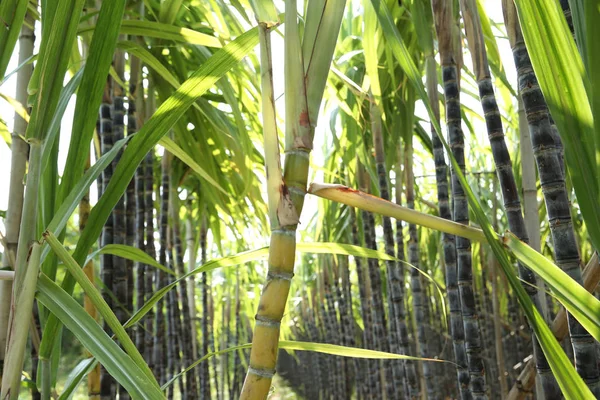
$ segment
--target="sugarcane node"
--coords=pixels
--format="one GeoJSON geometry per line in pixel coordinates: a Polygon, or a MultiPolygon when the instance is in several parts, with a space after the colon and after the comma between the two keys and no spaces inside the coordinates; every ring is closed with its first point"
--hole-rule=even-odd
{"type": "Polygon", "coordinates": [[[272,379],[276,372],[276,370],[274,369],[267,369],[255,368],[251,366],[248,367],[248,372],[253,374],[254,375],[265,378],[270,379],[272,379]]]}
{"type": "Polygon", "coordinates": [[[269,270],[267,276],[267,280],[274,280],[272,279],[291,281],[295,273],[291,272],[279,271],[278,270],[274,271],[269,270]]]}
{"type": "Polygon", "coordinates": [[[263,315],[256,314],[255,317],[256,324],[259,325],[272,328],[279,328],[281,324],[281,322],[263,315]]]}

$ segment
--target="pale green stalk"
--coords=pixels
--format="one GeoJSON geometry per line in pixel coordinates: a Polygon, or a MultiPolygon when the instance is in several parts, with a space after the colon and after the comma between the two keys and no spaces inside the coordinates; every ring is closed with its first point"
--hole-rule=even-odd
{"type": "MultiPolygon", "coordinates": [[[[27,159],[28,145],[19,135],[23,135],[27,128],[27,122],[16,113],[14,120],[14,128],[11,134],[11,162],[8,207],[5,222],[5,250],[2,257],[2,269],[13,269],[15,261],[23,203],[23,180],[25,173],[27,159]]],[[[3,364],[9,315],[10,311],[12,285],[12,281],[2,281],[0,285],[0,376],[2,376],[3,364]]],[[[23,25],[19,42],[19,65],[26,61],[33,53],[33,31],[27,27],[23,25]]],[[[17,74],[16,100],[23,104],[27,104],[27,87],[33,68],[29,65],[21,68],[17,74]]]]}
{"type": "Polygon", "coordinates": [[[28,335],[23,333],[28,332],[31,319],[31,311],[33,304],[34,296],[29,295],[35,292],[35,290],[40,263],[41,247],[39,243],[34,242],[27,260],[28,264],[25,274],[19,274],[22,278],[19,282],[15,282],[13,297],[14,311],[11,315],[9,322],[10,329],[8,339],[8,350],[5,361],[6,370],[2,378],[2,399],[18,399],[21,380],[21,376],[24,357],[24,349],[27,343],[28,335]]]}
{"type": "Polygon", "coordinates": [[[30,269],[27,265],[30,250],[30,243],[36,238],[37,206],[41,168],[42,145],[38,139],[30,139],[30,147],[29,168],[25,191],[23,209],[15,267],[15,277],[12,300],[12,305],[8,328],[8,334],[1,394],[0,398],[17,399],[20,386],[20,378],[23,365],[23,360],[27,339],[23,332],[28,332],[37,276],[40,263],[31,263],[30,269]],[[33,284],[29,281],[33,279],[33,284]]]}
{"type": "MultiPolygon", "coordinates": [[[[293,273],[295,253],[295,227],[298,222],[298,215],[283,179],[280,163],[279,144],[277,134],[276,115],[273,88],[273,81],[270,36],[270,30],[274,25],[260,21],[259,30],[261,69],[262,109],[269,218],[272,232],[271,237],[271,247],[269,253],[269,272],[266,285],[261,296],[259,310],[257,314],[248,370],[241,394],[241,399],[259,399],[267,397],[275,370],[281,320],[285,306],[275,305],[280,297],[287,298],[293,273]]],[[[286,18],[286,50],[287,48],[288,32],[296,26],[296,13],[287,13],[286,18]]],[[[269,10],[263,10],[263,15],[259,15],[259,19],[269,19],[269,10]]],[[[286,3],[286,9],[290,6],[286,3]]],[[[271,6],[270,11],[275,9],[271,6]]]]}

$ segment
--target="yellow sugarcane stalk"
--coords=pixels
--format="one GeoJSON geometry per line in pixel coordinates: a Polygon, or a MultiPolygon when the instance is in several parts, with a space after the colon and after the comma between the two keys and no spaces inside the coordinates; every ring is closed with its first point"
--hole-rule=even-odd
{"type": "Polygon", "coordinates": [[[322,1],[314,0],[308,3],[304,29],[304,40],[300,39],[298,24],[296,0],[286,0],[285,27],[285,98],[286,102],[285,161],[283,177],[281,170],[273,90],[269,30],[277,24],[276,10],[271,0],[256,0],[253,5],[258,18],[261,54],[262,104],[269,213],[271,233],[267,280],[260,298],[253,338],[249,366],[240,397],[244,400],[267,399],[276,365],[281,321],[284,313],[294,268],[296,244],[296,231],[306,192],[309,167],[309,156],[312,149],[316,121],[345,5],[345,0],[322,1]]]}

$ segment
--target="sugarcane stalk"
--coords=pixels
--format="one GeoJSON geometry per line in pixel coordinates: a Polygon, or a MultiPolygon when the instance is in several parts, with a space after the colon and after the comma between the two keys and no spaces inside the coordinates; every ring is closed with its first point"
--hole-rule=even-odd
{"type": "MultiPolygon", "coordinates": [[[[156,254],[154,232],[154,204],[153,200],[154,186],[154,155],[152,149],[146,156],[144,162],[144,199],[145,209],[145,251],[151,258],[156,258],[156,254]]],[[[144,327],[145,355],[145,359],[148,360],[148,365],[153,371],[155,367],[154,361],[154,310],[152,309],[146,315],[144,327]]],[[[146,301],[150,299],[155,290],[154,271],[147,265],[144,271],[144,285],[146,301]]],[[[153,92],[150,91],[150,97],[153,92]]]]}
{"type": "MultiPolygon", "coordinates": [[[[180,372],[182,368],[182,361],[180,355],[184,346],[181,318],[181,312],[179,302],[179,287],[177,286],[168,292],[167,306],[168,322],[167,331],[170,342],[168,349],[168,354],[170,374],[176,374],[180,372]]],[[[173,251],[173,239],[172,230],[167,227],[167,252],[170,266],[174,267],[175,263],[175,259],[173,251]]],[[[168,208],[166,211],[170,214],[173,207],[173,194],[169,177],[169,192],[162,193],[168,202],[168,208]]],[[[178,385],[180,396],[184,397],[187,392],[186,382],[182,379],[178,379],[178,385]]],[[[170,274],[167,278],[169,285],[174,279],[170,274]]],[[[170,390],[170,396],[173,396],[173,390],[170,390]]]]}
{"type": "MultiPolygon", "coordinates": [[[[268,394],[276,363],[280,327],[293,273],[295,257],[296,231],[303,205],[307,185],[310,154],[318,112],[340,27],[345,4],[344,0],[331,1],[320,5],[314,1],[309,3],[307,12],[310,18],[305,25],[304,40],[301,47],[298,25],[295,0],[287,0],[286,5],[285,24],[285,74],[286,122],[284,174],[270,172],[279,169],[279,152],[271,150],[278,147],[275,114],[269,44],[267,19],[259,17],[262,73],[261,85],[263,92],[263,115],[271,126],[265,130],[265,155],[268,180],[269,218],[271,222],[271,237],[269,255],[269,273],[259,302],[248,371],[242,390],[241,399],[264,399],[268,394]],[[274,182],[282,183],[275,188],[274,182]]],[[[271,16],[277,19],[276,9],[271,6],[271,16]]]]}
{"type": "MultiPolygon", "coordinates": [[[[128,261],[120,257],[113,257],[113,263],[112,290],[118,305],[113,308],[118,319],[123,324],[128,318],[129,314],[127,306],[129,296],[128,291],[128,261]]],[[[125,130],[124,122],[125,110],[125,92],[124,88],[120,86],[118,82],[115,82],[112,89],[113,119],[113,140],[116,142],[124,138],[125,130]]],[[[127,238],[126,201],[126,195],[122,195],[119,199],[112,212],[112,219],[113,229],[114,234],[113,239],[113,243],[122,245],[126,243],[127,238]]],[[[117,50],[113,59],[114,68],[118,77],[123,81],[125,79],[124,74],[125,65],[124,52],[117,50]]],[[[129,393],[122,386],[117,384],[117,391],[119,394],[119,399],[130,399],[129,393]]],[[[113,170],[115,169],[121,157],[121,152],[113,161],[113,170]]]]}
{"type": "MultiPolygon", "coordinates": [[[[136,238],[136,225],[137,211],[136,204],[137,200],[136,191],[136,180],[135,177],[129,182],[126,192],[125,199],[126,236],[125,241],[128,246],[135,246],[136,238]]],[[[127,114],[128,118],[127,129],[127,136],[133,135],[137,131],[136,108],[135,104],[136,102],[135,97],[138,77],[135,71],[135,63],[130,54],[131,63],[129,87],[130,95],[128,102],[127,114]]],[[[135,276],[134,271],[135,265],[134,260],[126,260],[127,288],[126,309],[130,312],[134,312],[135,276]]],[[[137,327],[132,327],[129,331],[129,336],[134,337],[137,327]]]]}
{"type": "Polygon", "coordinates": [[[504,354],[502,343],[502,328],[500,322],[500,310],[498,285],[497,281],[498,279],[496,274],[498,267],[495,258],[490,263],[490,277],[492,288],[493,325],[494,335],[494,343],[498,373],[498,377],[500,389],[500,396],[504,399],[508,392],[506,376],[504,354]]]}
{"type": "MultiPolygon", "coordinates": [[[[424,357],[429,357],[429,345],[427,335],[427,326],[429,323],[429,317],[426,306],[427,298],[424,294],[420,273],[416,268],[420,268],[419,241],[417,227],[414,223],[409,225],[408,261],[414,268],[410,269],[412,300],[413,311],[416,324],[416,342],[418,345],[419,356],[424,357]]],[[[406,200],[409,209],[414,209],[414,175],[412,167],[413,158],[412,135],[406,143],[405,161],[406,183],[406,200]]],[[[430,363],[420,363],[423,372],[423,376],[428,398],[436,398],[437,394],[434,388],[433,373],[430,363]]]]}
{"type": "MultiPolygon", "coordinates": [[[[111,98],[110,96],[112,79],[108,76],[104,91],[102,103],[100,109],[100,128],[99,132],[101,139],[101,152],[104,154],[111,150],[114,143],[111,98]]],[[[114,262],[116,258],[109,254],[101,254],[101,277],[103,285],[102,290],[104,299],[111,308],[116,308],[111,295],[113,287],[114,262]]],[[[116,397],[116,382],[101,365],[101,388],[100,392],[101,399],[107,399],[116,397]]],[[[113,218],[109,218],[102,230],[101,243],[102,247],[114,243],[114,231],[113,218]]],[[[103,192],[107,188],[116,164],[113,162],[102,172],[102,180],[103,192]]],[[[111,334],[110,329],[104,320],[103,326],[107,333],[111,334]]]]}
{"type": "MultiPolygon", "coordinates": [[[[202,354],[208,354],[209,350],[209,291],[207,279],[207,271],[201,274],[201,287],[202,309],[203,315],[201,323],[202,339],[202,354]]],[[[200,384],[201,390],[201,398],[204,400],[210,399],[211,391],[209,364],[204,362],[201,366],[200,384]]],[[[202,264],[207,263],[207,228],[206,213],[203,212],[201,220],[200,240],[201,254],[201,260],[202,264]]]]}
{"type": "MultiPolygon", "coordinates": [[[[402,305],[404,298],[404,291],[401,283],[403,270],[396,261],[386,261],[388,300],[388,305],[390,317],[389,338],[390,352],[395,353],[402,353],[407,349],[402,349],[400,335],[405,329],[404,311],[402,305]]],[[[380,197],[386,200],[390,200],[387,169],[385,163],[385,155],[381,111],[373,97],[370,104],[371,131],[373,136],[377,173],[379,179],[380,197]]],[[[404,362],[393,361],[388,363],[391,367],[395,389],[392,394],[392,398],[402,391],[403,381],[406,374],[404,362]]],[[[382,217],[386,255],[395,256],[393,231],[390,217],[382,217]]]]}
{"type": "MultiPolygon", "coordinates": [[[[363,265],[364,259],[358,257],[354,257],[356,268],[356,273],[358,278],[359,294],[361,305],[361,315],[363,322],[363,346],[366,347],[368,343],[375,343],[372,334],[373,330],[372,323],[373,325],[372,308],[370,302],[370,295],[367,290],[370,285],[368,277],[363,265]]],[[[350,206],[351,217],[352,241],[355,246],[363,246],[358,236],[357,219],[355,209],[350,206]]],[[[368,382],[362,382],[357,373],[356,380],[357,388],[363,387],[363,395],[367,398],[372,398],[377,395],[380,391],[375,391],[368,382]]],[[[368,376],[372,376],[372,372],[373,361],[368,360],[362,363],[367,365],[368,376]]],[[[376,379],[375,383],[379,382],[376,379]]]]}
{"type": "MultiPolygon", "coordinates": [[[[404,361],[405,377],[404,398],[413,398],[419,395],[419,380],[417,372],[416,363],[408,360],[404,361]]],[[[410,354],[408,326],[406,321],[410,319],[406,310],[407,298],[398,303],[398,307],[405,316],[403,324],[398,324],[397,326],[400,342],[401,354],[410,354]]],[[[400,142],[397,147],[397,154],[395,192],[395,205],[402,206],[403,182],[404,182],[402,164],[403,166],[403,150],[402,145],[400,142]]],[[[406,261],[403,228],[402,220],[396,219],[396,235],[395,239],[397,248],[396,255],[397,259],[401,261],[406,261]]],[[[400,271],[399,278],[401,287],[405,287],[405,272],[402,263],[399,263],[400,271]]]]}
{"type": "MultiPolygon", "coordinates": [[[[197,340],[197,336],[196,334],[197,330],[196,326],[197,316],[195,292],[195,283],[194,274],[187,280],[187,301],[189,305],[189,315],[191,340],[192,344],[191,358],[194,362],[198,357],[197,340]]],[[[188,271],[192,271],[196,267],[197,245],[193,227],[192,215],[190,214],[186,221],[186,238],[188,253],[188,271]]],[[[189,211],[193,208],[190,202],[188,206],[189,211]]]]}
{"type": "MultiPolygon", "coordinates": [[[[31,319],[31,312],[33,305],[35,290],[40,264],[41,246],[38,242],[34,242],[26,256],[27,267],[22,266],[21,270],[26,270],[24,275],[18,274],[14,286],[12,302],[14,308],[9,319],[9,331],[7,341],[7,350],[5,360],[5,369],[2,379],[2,398],[9,399],[18,399],[21,380],[21,374],[28,335],[23,333],[28,332],[31,319]]],[[[24,204],[27,205],[27,197],[24,204]]]]}
{"type": "MultiPolygon", "coordinates": [[[[372,327],[371,337],[373,338],[372,348],[376,350],[389,351],[388,339],[385,334],[386,330],[386,318],[382,295],[383,291],[378,260],[374,259],[368,259],[366,273],[369,279],[369,303],[371,307],[372,327]]],[[[365,247],[376,249],[376,236],[374,218],[373,214],[361,209],[365,247]]],[[[382,380],[381,372],[383,369],[381,360],[374,360],[370,366],[372,391],[378,396],[382,396],[383,389],[380,387],[387,384],[384,393],[389,393],[387,387],[392,383],[389,379],[386,384],[382,380]]],[[[366,191],[370,188],[370,179],[365,169],[362,165],[358,164],[358,178],[359,186],[366,191]]]]}
{"type": "MultiPolygon", "coordinates": [[[[143,163],[136,169],[135,176],[136,208],[136,247],[145,252],[145,207],[144,184],[144,164],[143,163]]],[[[145,269],[148,268],[142,263],[137,261],[136,272],[136,305],[139,310],[145,302],[146,298],[146,292],[144,278],[145,269]]],[[[136,328],[136,346],[145,357],[146,361],[148,361],[147,353],[145,349],[144,328],[139,324],[136,328]]]]}
{"type": "MultiPolygon", "coordinates": [[[[15,112],[13,133],[11,131],[11,161],[10,178],[8,190],[8,206],[4,222],[5,228],[5,247],[2,257],[2,272],[7,273],[14,269],[23,204],[24,188],[23,183],[28,153],[28,144],[18,135],[23,135],[27,128],[27,122],[15,112]]],[[[12,280],[0,280],[0,377],[3,370],[11,300],[12,280]]],[[[19,66],[33,54],[34,32],[24,24],[19,39],[19,66]]],[[[17,73],[16,100],[27,105],[27,86],[33,70],[33,65],[24,65],[17,73]]]]}
{"type": "MultiPolygon", "coordinates": [[[[471,395],[469,387],[469,376],[467,368],[467,359],[464,342],[464,330],[459,293],[457,276],[456,239],[452,234],[442,233],[442,243],[445,268],[446,289],[448,294],[448,301],[450,316],[450,333],[452,337],[455,361],[457,365],[456,370],[458,387],[460,392],[461,399],[469,399],[471,395]]],[[[434,130],[433,124],[431,124],[433,154],[436,171],[436,181],[439,215],[446,220],[452,220],[448,190],[448,168],[444,156],[443,145],[434,130]]],[[[439,121],[439,110],[438,85],[435,61],[431,54],[426,60],[427,92],[436,117],[439,121]]],[[[440,28],[439,24],[448,23],[446,14],[449,10],[444,8],[436,13],[436,20],[438,28],[438,37],[440,52],[447,53],[451,47],[451,35],[447,34],[446,28],[440,28]]],[[[447,107],[446,113],[456,110],[447,107]]],[[[457,118],[453,114],[447,118],[457,118]]]]}
{"type": "MultiPolygon", "coordinates": [[[[118,257],[113,257],[113,272],[111,285],[114,296],[118,303],[114,309],[116,316],[123,325],[128,318],[128,313],[126,307],[128,294],[127,289],[128,285],[126,264],[125,259],[118,257]]],[[[124,117],[125,113],[124,98],[124,89],[115,81],[112,90],[112,125],[113,141],[116,142],[124,137],[124,117]]],[[[118,201],[112,212],[113,238],[113,244],[124,245],[126,240],[125,199],[123,195],[118,201]]],[[[124,55],[122,51],[117,51],[114,58],[114,64],[117,75],[122,81],[124,78],[124,55]]],[[[113,171],[120,160],[121,153],[112,161],[113,171]]],[[[128,396],[127,392],[119,385],[119,396],[128,396]]]]}
{"type": "MultiPolygon", "coordinates": [[[[352,309],[351,291],[348,260],[347,256],[340,256],[338,264],[339,273],[341,280],[341,285],[336,285],[336,292],[339,306],[340,318],[340,326],[342,337],[342,344],[351,347],[355,347],[354,330],[354,319],[352,309]]],[[[352,392],[352,377],[356,378],[361,370],[361,364],[359,359],[353,359],[353,369],[350,365],[349,361],[345,363],[345,387],[346,391],[342,394],[346,397],[350,397],[352,392]]],[[[356,385],[356,391],[359,392],[359,385],[356,385]]]]}
{"type": "MultiPolygon", "coordinates": [[[[440,45],[440,53],[446,110],[446,119],[449,143],[458,165],[464,174],[465,169],[464,140],[461,126],[459,78],[459,71],[456,64],[456,56],[461,51],[456,51],[456,47],[452,32],[452,27],[454,23],[452,4],[447,2],[434,1],[433,6],[440,45]]],[[[485,384],[485,370],[481,354],[481,335],[478,322],[474,296],[471,259],[471,247],[470,240],[458,236],[456,240],[457,262],[457,277],[465,337],[465,348],[467,355],[467,362],[470,378],[470,391],[474,398],[487,398],[485,384]]],[[[469,225],[468,204],[466,197],[453,168],[451,174],[454,221],[469,225]]],[[[462,390],[460,394],[470,396],[462,390]]]]}
{"type": "MultiPolygon", "coordinates": [[[[154,339],[153,354],[155,369],[155,374],[159,382],[165,382],[170,380],[172,376],[170,374],[172,370],[165,365],[165,357],[168,351],[167,346],[167,328],[165,320],[164,305],[164,300],[161,299],[157,304],[155,315],[155,322],[156,334],[154,339]]],[[[159,225],[160,248],[159,249],[159,263],[162,265],[167,265],[167,250],[166,246],[168,239],[168,204],[170,185],[169,165],[170,158],[169,153],[165,153],[162,158],[161,163],[161,189],[160,202],[159,225]]],[[[167,280],[164,271],[158,269],[156,272],[156,281],[158,287],[163,287],[167,285],[167,280]]],[[[172,394],[172,387],[168,391],[172,394]]]]}
{"type": "Polygon", "coordinates": [[[24,197],[23,208],[15,265],[15,275],[11,300],[12,305],[8,323],[7,341],[1,390],[1,399],[17,399],[19,394],[21,374],[27,338],[22,332],[28,332],[31,319],[31,313],[39,268],[40,246],[35,242],[31,245],[36,236],[37,207],[41,169],[42,144],[39,139],[33,138],[29,140],[30,151],[28,171],[24,197]]]}
{"type": "MultiPolygon", "coordinates": [[[[190,365],[194,362],[192,350],[192,332],[194,331],[192,325],[192,319],[190,318],[189,299],[187,291],[187,282],[182,282],[179,292],[180,296],[179,301],[182,306],[182,339],[185,344],[183,347],[183,362],[185,366],[190,365]]],[[[179,207],[177,201],[172,201],[173,206],[171,210],[172,224],[172,234],[174,249],[174,259],[177,273],[180,277],[185,273],[184,268],[180,229],[179,226],[180,222],[178,214],[179,207]]],[[[186,398],[192,399],[196,399],[198,390],[195,369],[191,369],[186,375],[186,386],[187,394],[186,398]]],[[[172,198],[176,200],[175,194],[172,198]]]]}
{"type": "MultiPolygon", "coordinates": [[[[261,295],[254,332],[249,366],[240,399],[261,399],[267,397],[275,370],[280,321],[283,315],[285,304],[276,304],[275,298],[287,299],[293,270],[295,255],[295,229],[298,219],[298,206],[292,203],[288,187],[284,184],[281,172],[274,100],[270,37],[270,27],[265,21],[259,24],[261,68],[262,107],[265,153],[265,162],[267,174],[267,186],[269,217],[272,230],[269,257],[269,272],[266,284],[261,295]]],[[[294,34],[296,51],[299,51],[299,39],[297,35],[296,13],[286,14],[286,26],[285,30],[286,44],[286,56],[290,51],[289,47],[294,34]]],[[[304,165],[298,165],[296,169],[308,169],[308,154],[306,154],[304,165]]],[[[295,10],[295,1],[286,2],[286,9],[295,10]]],[[[296,155],[297,162],[303,160],[296,155]]],[[[286,72],[289,67],[286,62],[286,72]]],[[[286,90],[286,100],[288,95],[286,90]]]]}

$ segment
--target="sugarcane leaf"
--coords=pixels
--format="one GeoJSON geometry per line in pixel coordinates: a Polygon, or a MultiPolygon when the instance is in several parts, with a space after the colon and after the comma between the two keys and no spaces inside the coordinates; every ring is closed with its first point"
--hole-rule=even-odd
{"type": "Polygon", "coordinates": [[[585,39],[579,43],[581,49],[585,49],[586,59],[586,70],[589,81],[588,94],[591,100],[592,112],[594,116],[594,130],[595,134],[594,138],[596,146],[596,168],[599,191],[600,189],[600,42],[598,39],[600,36],[600,24],[597,23],[600,19],[600,8],[597,1],[584,1],[585,25],[585,39]]]}
{"type": "Polygon", "coordinates": [[[66,381],[62,392],[58,398],[58,400],[67,400],[71,399],[74,393],[85,377],[93,370],[97,363],[97,360],[92,357],[83,360],[78,363],[71,371],[68,376],[66,381]]]}
{"type": "Polygon", "coordinates": [[[164,23],[172,24],[174,22],[177,15],[181,7],[183,0],[166,0],[161,2],[159,12],[159,20],[164,23]]]}
{"type": "Polygon", "coordinates": [[[599,143],[595,143],[594,119],[586,88],[586,73],[580,56],[559,5],[552,0],[539,0],[529,1],[517,0],[515,3],[522,29],[525,41],[537,79],[565,147],[565,153],[569,174],[573,183],[580,209],[593,244],[596,250],[600,249],[600,208],[598,204],[599,189],[597,156],[599,143]]]}
{"type": "Polygon", "coordinates": [[[0,3],[0,25],[5,25],[0,27],[0,81],[4,76],[21,30],[29,1],[27,0],[5,0],[0,3]]]}
{"type": "Polygon", "coordinates": [[[117,43],[117,47],[138,58],[146,65],[157,73],[167,82],[176,89],[180,86],[179,80],[149,51],[147,49],[136,43],[131,41],[121,41],[117,43]]]}
{"type": "Polygon", "coordinates": [[[142,399],[164,399],[163,394],[130,357],[109,337],[92,317],[67,293],[45,275],[41,274],[38,280],[36,298],[69,329],[82,344],[104,367],[110,375],[134,397],[142,399]]]}
{"type": "MultiPolygon", "coordinates": [[[[279,349],[298,351],[310,351],[318,353],[354,358],[369,359],[396,359],[416,361],[437,362],[455,364],[450,361],[439,359],[416,357],[379,351],[352,347],[338,345],[319,343],[281,340],[278,345],[279,349]]],[[[164,390],[186,373],[201,363],[215,356],[229,353],[240,350],[249,349],[253,346],[250,343],[234,346],[221,350],[209,353],[196,361],[174,376],[160,388],[164,390]]]]}
{"type": "Polygon", "coordinates": [[[151,384],[158,388],[158,384],[155,379],[153,374],[142,356],[133,342],[100,292],[89,279],[83,271],[82,267],[76,262],[52,232],[46,231],[43,235],[44,239],[50,246],[56,255],[63,263],[69,272],[80,285],[96,309],[101,315],[104,321],[112,330],[124,349],[138,367],[147,377],[151,384]]]}
{"type": "Polygon", "coordinates": [[[263,248],[242,252],[237,254],[210,261],[199,267],[183,275],[169,284],[157,290],[154,294],[143,306],[138,309],[124,325],[125,328],[129,328],[138,322],[147,312],[151,310],[158,301],[180,282],[193,275],[214,270],[214,269],[228,267],[242,264],[263,259],[268,255],[268,246],[263,248]]]}
{"type": "Polygon", "coordinates": [[[125,6],[124,2],[103,2],[100,11],[89,49],[89,53],[83,72],[75,106],[71,138],[67,155],[66,164],[70,167],[65,169],[61,181],[59,199],[65,199],[75,183],[83,173],[89,153],[89,145],[93,135],[99,109],[102,99],[102,94],[107,82],[107,76],[111,65],[125,6]]]}
{"type": "Polygon", "coordinates": [[[62,119],[71,98],[79,86],[83,75],[83,68],[81,68],[62,89],[56,109],[52,120],[49,124],[47,141],[44,143],[42,157],[42,170],[45,170],[48,166],[49,161],[52,153],[52,144],[54,144],[56,137],[60,131],[62,119]]]}
{"type": "Polygon", "coordinates": [[[316,124],[318,114],[331,64],[332,57],[336,45],[345,6],[347,0],[309,1],[305,18],[304,34],[302,41],[303,60],[305,71],[305,81],[310,83],[306,85],[306,94],[309,118],[312,123],[316,124]]]}
{"type": "Polygon", "coordinates": [[[279,347],[286,350],[307,351],[311,351],[320,353],[347,357],[367,359],[397,359],[418,361],[439,362],[453,363],[449,361],[439,359],[416,357],[373,350],[364,349],[331,344],[309,342],[289,341],[283,340],[279,342],[279,347]]]}
{"type": "Polygon", "coordinates": [[[556,297],[565,307],[586,329],[596,340],[600,340],[600,301],[584,288],[576,282],[557,266],[529,246],[518,239],[514,234],[507,232],[504,237],[504,243],[516,257],[542,278],[550,288],[556,297]]]}
{"type": "Polygon", "coordinates": [[[384,260],[394,261],[398,259],[383,252],[359,246],[341,243],[325,242],[317,242],[313,243],[301,242],[296,245],[296,251],[307,253],[349,255],[359,257],[374,258],[384,260]]]}
{"type": "MultiPolygon", "coordinates": [[[[123,35],[129,35],[169,40],[195,45],[217,48],[223,47],[220,40],[213,36],[209,35],[190,29],[163,23],[144,20],[124,20],[121,25],[119,33],[123,35]]],[[[94,26],[87,26],[78,30],[79,35],[88,32],[94,29],[94,26]]]]}
{"type": "Polygon", "coordinates": [[[176,276],[175,272],[169,268],[159,263],[152,257],[145,252],[138,248],[126,245],[118,244],[109,244],[95,251],[89,255],[86,262],[92,259],[99,254],[109,254],[155,267],[171,275],[176,276]]]}
{"type": "Polygon", "coordinates": [[[6,74],[2,80],[0,80],[0,86],[2,86],[11,76],[15,74],[20,70],[26,65],[30,64],[37,60],[38,56],[38,54],[33,54],[33,55],[29,57],[20,64],[13,70],[7,74],[6,74]]]}
{"type": "Polygon", "coordinates": [[[199,175],[207,182],[226,195],[228,194],[200,165],[194,161],[193,157],[188,154],[171,139],[166,136],[164,136],[159,140],[159,144],[163,146],[165,149],[178,158],[187,165],[199,175]]]}
{"type": "Polygon", "coordinates": [[[120,87],[125,88],[127,87],[127,85],[119,75],[115,69],[113,65],[112,64],[109,68],[109,75],[113,80],[114,83],[120,87]]]}
{"type": "Polygon", "coordinates": [[[37,89],[34,100],[30,120],[27,128],[26,137],[35,139],[44,142],[48,133],[48,128],[56,109],[71,50],[76,37],[76,29],[85,0],[61,0],[54,5],[62,10],[69,10],[69,12],[56,12],[51,14],[52,22],[46,30],[43,29],[38,62],[35,68],[34,75],[38,76],[39,82],[43,82],[37,89]]]}

